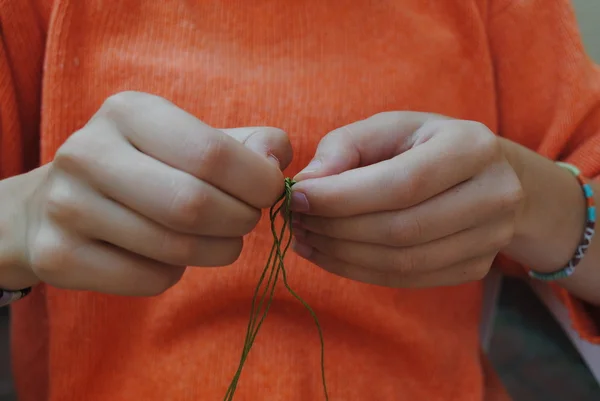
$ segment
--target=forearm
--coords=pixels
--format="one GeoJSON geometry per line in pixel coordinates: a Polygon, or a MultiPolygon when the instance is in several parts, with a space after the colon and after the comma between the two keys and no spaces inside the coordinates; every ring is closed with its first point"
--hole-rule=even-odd
{"type": "Polygon", "coordinates": [[[45,166],[29,173],[17,176],[0,181],[0,224],[0,288],[12,290],[25,288],[35,283],[37,279],[25,269],[23,265],[27,261],[27,256],[23,246],[27,234],[24,229],[23,219],[27,219],[27,199],[37,186],[44,174],[45,166]]]}
{"type": "MultiPolygon", "coordinates": [[[[514,240],[505,250],[505,254],[514,260],[536,271],[543,272],[553,272],[565,266],[574,255],[584,233],[586,218],[586,205],[580,185],[572,174],[557,166],[551,161],[517,144],[503,140],[507,156],[520,178],[525,194],[525,202],[519,215],[514,240]]],[[[584,258],[578,265],[576,271],[571,277],[556,282],[562,286],[575,296],[594,305],[600,305],[600,238],[595,237],[592,241],[584,258]]],[[[596,203],[600,203],[600,182],[591,182],[595,193],[596,203]]]]}

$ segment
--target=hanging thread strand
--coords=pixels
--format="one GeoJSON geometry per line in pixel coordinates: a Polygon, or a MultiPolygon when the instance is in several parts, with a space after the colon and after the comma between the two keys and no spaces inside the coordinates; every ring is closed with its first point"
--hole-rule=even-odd
{"type": "Polygon", "coordinates": [[[224,401],[232,401],[244,366],[251,348],[266,317],[272,303],[279,276],[281,275],[285,288],[295,298],[309,311],[317,327],[321,347],[320,368],[325,401],[329,400],[325,374],[324,338],[321,326],[315,312],[289,285],[283,259],[291,245],[293,232],[291,224],[292,214],[290,210],[292,187],[296,182],[286,177],[284,185],[284,192],[271,208],[269,214],[273,239],[273,244],[264,269],[262,271],[253,295],[249,322],[247,328],[239,364],[225,395],[224,401]],[[278,233],[276,226],[276,218],[283,210],[283,224],[278,233]]]}
{"type": "MultiPolygon", "coordinates": [[[[275,262],[274,255],[276,255],[276,250],[278,242],[274,242],[266,266],[263,271],[256,287],[252,301],[251,313],[245,339],[241,357],[239,365],[226,394],[225,399],[228,401],[233,399],[233,395],[237,386],[241,372],[248,354],[260,327],[265,318],[271,303],[274,292],[277,277],[279,273],[278,269],[274,269],[275,262]],[[258,306],[255,308],[257,298],[263,281],[270,269],[270,273],[258,306]],[[271,293],[262,316],[257,327],[256,323],[266,296],[269,292],[271,293]]],[[[271,217],[272,219],[273,208],[271,211],[271,217]]]]}
{"type": "Polygon", "coordinates": [[[262,324],[263,323],[272,302],[277,278],[280,272],[279,266],[277,258],[281,256],[279,250],[281,246],[281,241],[285,233],[286,223],[284,220],[284,224],[278,236],[275,226],[275,220],[284,205],[277,206],[281,200],[285,198],[286,194],[285,192],[273,206],[270,211],[271,230],[273,235],[274,241],[269,258],[260,278],[255,290],[252,302],[251,315],[245,339],[239,366],[225,396],[225,401],[231,401],[240,378],[242,370],[251,347],[262,324]],[[269,278],[257,309],[254,307],[264,278],[270,269],[269,278]],[[268,292],[269,297],[261,318],[257,326],[256,324],[263,302],[268,292]]]}

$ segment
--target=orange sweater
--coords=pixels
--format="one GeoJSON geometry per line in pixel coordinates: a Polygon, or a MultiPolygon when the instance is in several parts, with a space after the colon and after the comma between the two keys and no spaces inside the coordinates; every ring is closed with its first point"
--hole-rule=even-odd
{"type": "MultiPolygon", "coordinates": [[[[150,92],[166,97],[215,127],[266,125],[281,127],[290,134],[297,158],[287,173],[291,176],[309,161],[320,138],[329,130],[384,110],[421,110],[481,121],[500,134],[554,159],[562,158],[579,165],[588,176],[600,175],[600,73],[583,53],[568,1],[457,0],[435,1],[409,0],[354,1],[200,0],[23,0],[0,2],[1,41],[0,46],[0,173],[4,178],[36,166],[39,146],[42,163],[51,161],[55,151],[71,133],[84,124],[109,94],[128,89],[150,92]]],[[[42,284],[14,306],[13,349],[15,376],[20,401],[221,400],[239,359],[253,288],[269,249],[270,235],[264,222],[247,239],[241,259],[232,267],[216,269],[188,269],[181,283],[159,297],[140,299],[59,290],[42,284]]],[[[332,400],[437,400],[484,401],[508,399],[481,357],[478,334],[482,294],[481,283],[427,290],[385,289],[334,277],[291,255],[288,260],[291,284],[315,309],[323,324],[326,346],[326,367],[332,400]]],[[[244,370],[236,400],[321,400],[318,338],[310,315],[284,291],[279,292],[244,370]]],[[[579,303],[557,289],[570,308],[577,329],[590,341],[600,342],[600,334],[579,303]]]]}

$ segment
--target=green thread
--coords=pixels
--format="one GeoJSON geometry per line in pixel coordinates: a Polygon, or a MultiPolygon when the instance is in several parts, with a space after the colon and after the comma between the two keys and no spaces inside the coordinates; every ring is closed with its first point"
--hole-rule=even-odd
{"type": "Polygon", "coordinates": [[[277,281],[280,275],[288,292],[302,304],[310,313],[317,327],[321,346],[321,375],[325,401],[329,400],[325,376],[324,357],[324,339],[321,326],[314,311],[290,286],[287,279],[287,275],[284,265],[284,258],[291,244],[292,236],[292,228],[291,223],[292,213],[290,209],[292,188],[295,183],[292,179],[286,177],[284,185],[284,192],[270,209],[271,230],[273,237],[273,244],[266,265],[261,274],[253,296],[250,316],[239,365],[224,397],[224,401],[232,401],[240,378],[243,367],[260,328],[266,317],[272,302],[277,281]],[[275,223],[277,216],[282,210],[284,218],[282,226],[278,234],[275,223]]]}

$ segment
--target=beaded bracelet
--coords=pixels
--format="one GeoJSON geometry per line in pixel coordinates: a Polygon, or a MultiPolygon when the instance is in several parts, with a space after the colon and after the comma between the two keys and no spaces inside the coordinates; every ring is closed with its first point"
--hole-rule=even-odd
{"type": "Polygon", "coordinates": [[[576,178],[581,186],[586,202],[586,220],[585,229],[581,240],[572,258],[565,267],[557,271],[549,273],[544,273],[529,271],[529,275],[533,278],[545,281],[552,281],[569,277],[575,272],[575,268],[583,258],[589,247],[592,239],[595,233],[596,215],[596,210],[593,190],[581,173],[577,167],[567,163],[557,162],[556,164],[572,173],[576,178]]]}
{"type": "Polygon", "coordinates": [[[28,295],[31,291],[31,287],[19,290],[10,290],[0,289],[0,307],[6,306],[28,295]]]}

